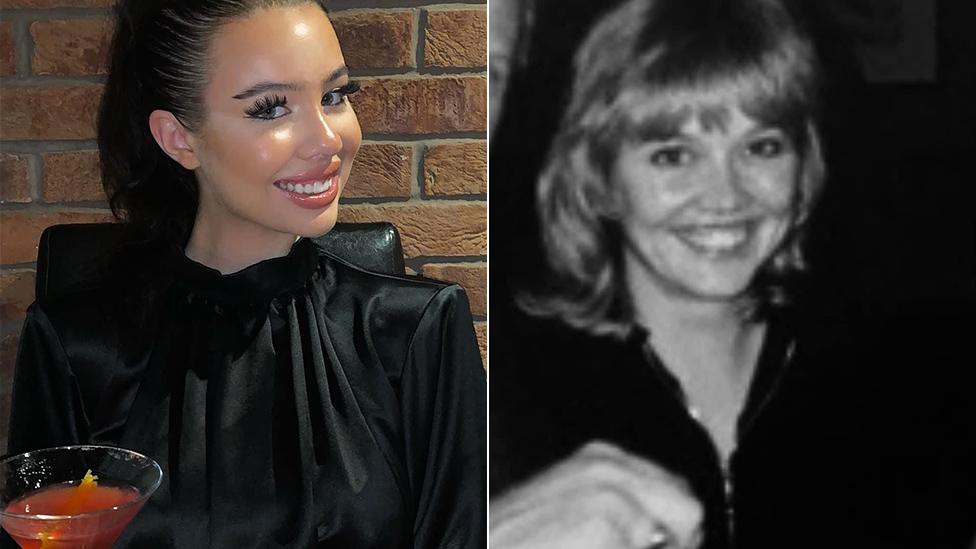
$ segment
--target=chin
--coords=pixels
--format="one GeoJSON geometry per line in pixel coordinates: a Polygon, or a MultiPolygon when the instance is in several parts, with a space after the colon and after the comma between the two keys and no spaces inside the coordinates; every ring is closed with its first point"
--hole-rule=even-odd
{"type": "Polygon", "coordinates": [[[333,204],[317,216],[301,223],[293,226],[289,232],[301,237],[313,238],[321,236],[327,233],[333,229],[337,222],[338,214],[338,204],[333,204]]]}
{"type": "Polygon", "coordinates": [[[736,301],[742,298],[747,292],[754,273],[754,269],[743,269],[740,273],[739,269],[697,269],[692,272],[683,273],[672,278],[678,292],[690,298],[704,301],[727,302],[736,301]]]}
{"type": "Polygon", "coordinates": [[[682,289],[689,297],[703,301],[720,302],[731,302],[740,300],[746,293],[749,285],[731,284],[716,284],[714,285],[685,285],[682,289]]]}

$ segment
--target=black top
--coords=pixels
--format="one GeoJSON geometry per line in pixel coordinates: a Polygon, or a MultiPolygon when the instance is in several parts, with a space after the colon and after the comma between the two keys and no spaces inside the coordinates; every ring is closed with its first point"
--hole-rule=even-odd
{"type": "Polygon", "coordinates": [[[375,274],[352,267],[303,238],[286,257],[267,260],[228,276],[187,259],[177,248],[151,255],[159,259],[29,311],[20,345],[11,413],[10,453],[63,444],[106,443],[133,449],[156,459],[165,471],[163,484],[123,535],[118,547],[239,547],[471,548],[485,546],[485,380],[467,302],[459,286],[412,278],[375,274]]]}
{"type": "Polygon", "coordinates": [[[780,313],[772,317],[744,410],[738,419],[737,446],[729,463],[722,463],[710,437],[687,407],[681,387],[648,345],[648,333],[635,327],[628,338],[600,337],[579,332],[555,320],[535,319],[511,312],[493,316],[490,424],[490,493],[497,496],[564,458],[589,441],[603,440],[654,462],[685,478],[705,508],[705,549],[821,548],[965,548],[976,534],[976,432],[971,364],[950,347],[959,346],[964,327],[941,329],[935,319],[852,321],[837,309],[823,316],[780,313]],[[920,337],[927,330],[941,341],[920,337]]]}

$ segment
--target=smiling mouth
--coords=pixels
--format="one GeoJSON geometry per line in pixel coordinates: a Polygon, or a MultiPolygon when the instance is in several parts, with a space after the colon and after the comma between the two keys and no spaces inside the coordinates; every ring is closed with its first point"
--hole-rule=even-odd
{"type": "Polygon", "coordinates": [[[314,170],[300,176],[287,179],[278,180],[273,183],[278,189],[299,195],[312,196],[323,194],[332,191],[339,183],[341,161],[337,158],[333,158],[329,165],[317,173],[314,170]]]}
{"type": "Polygon", "coordinates": [[[298,194],[307,195],[315,195],[324,193],[331,190],[334,186],[338,184],[338,180],[339,174],[335,172],[332,176],[319,181],[312,181],[304,183],[297,183],[281,181],[274,182],[274,185],[280,189],[298,194]]]}
{"type": "Polygon", "coordinates": [[[688,225],[677,228],[673,232],[679,240],[692,249],[700,253],[708,255],[723,255],[737,252],[744,248],[752,235],[754,228],[754,223],[746,221],[736,223],[688,225]]]}

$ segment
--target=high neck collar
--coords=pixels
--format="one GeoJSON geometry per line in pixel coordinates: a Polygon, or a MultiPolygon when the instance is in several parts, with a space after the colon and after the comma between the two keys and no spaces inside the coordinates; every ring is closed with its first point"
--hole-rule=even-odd
{"type": "Polygon", "coordinates": [[[174,261],[177,281],[192,294],[213,302],[230,306],[262,303],[266,303],[275,297],[304,286],[315,271],[318,260],[318,253],[315,245],[310,239],[302,238],[295,243],[287,255],[281,257],[264,260],[234,273],[223,275],[219,271],[187,258],[182,249],[176,249],[174,261]]]}

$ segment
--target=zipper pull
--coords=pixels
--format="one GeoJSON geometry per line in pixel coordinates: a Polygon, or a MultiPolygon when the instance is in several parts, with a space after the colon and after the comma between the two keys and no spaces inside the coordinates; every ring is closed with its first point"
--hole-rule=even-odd
{"type": "Polygon", "coordinates": [[[723,478],[723,484],[725,500],[725,514],[727,531],[730,547],[735,547],[735,523],[734,494],[734,480],[731,468],[730,460],[723,460],[721,466],[721,470],[723,478]]]}

